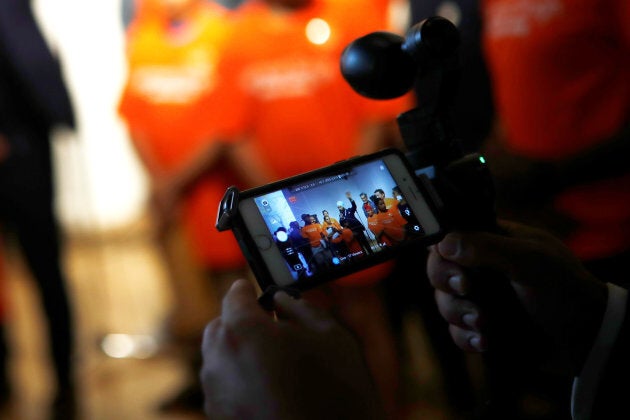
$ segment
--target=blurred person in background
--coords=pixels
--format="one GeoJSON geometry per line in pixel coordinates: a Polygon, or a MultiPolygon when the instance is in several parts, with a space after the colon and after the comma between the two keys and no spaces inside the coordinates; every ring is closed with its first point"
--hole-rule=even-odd
{"type": "MultiPolygon", "coordinates": [[[[354,92],[342,77],[339,66],[342,51],[353,40],[372,31],[392,29],[385,14],[390,1],[326,0],[249,0],[235,8],[233,34],[224,45],[219,65],[219,85],[230,92],[222,96],[221,115],[231,124],[224,124],[222,136],[231,139],[228,155],[232,167],[240,170],[246,186],[253,187],[324,166],[355,155],[373,152],[387,146],[402,146],[394,117],[410,107],[410,96],[391,101],[375,101],[364,98],[354,92]]],[[[391,269],[391,265],[383,265],[367,272],[308,293],[309,298],[334,309],[338,315],[360,338],[366,355],[390,413],[399,409],[399,365],[378,283],[391,269]]]]}
{"type": "MultiPolygon", "coordinates": [[[[498,216],[544,228],[559,236],[595,276],[607,282],[628,286],[627,263],[630,257],[630,173],[627,158],[630,152],[630,31],[630,3],[614,0],[599,2],[584,0],[578,3],[565,0],[544,1],[486,0],[481,5],[483,28],[483,49],[487,62],[496,106],[497,130],[482,146],[495,179],[498,216]]],[[[552,399],[566,402],[566,387],[572,380],[570,375],[552,372],[543,378],[535,377],[528,383],[521,379],[517,384],[537,390],[548,388],[552,399]]],[[[549,419],[568,417],[568,404],[558,404],[557,413],[551,412],[549,419]]]]}
{"type": "MultiPolygon", "coordinates": [[[[3,237],[12,247],[17,241],[36,285],[44,311],[49,354],[53,369],[55,390],[52,401],[51,419],[73,419],[76,414],[74,354],[75,334],[71,301],[67,289],[68,284],[62,261],[62,246],[59,227],[55,212],[55,183],[53,170],[51,136],[53,129],[61,127],[74,129],[75,123],[74,111],[58,59],[50,49],[38,25],[28,0],[3,0],[0,4],[0,221],[3,237]]],[[[9,347],[4,332],[0,330],[0,375],[0,402],[7,402],[13,397],[10,374],[7,364],[9,347]]]]}
{"type": "Polygon", "coordinates": [[[483,147],[497,183],[498,209],[504,217],[535,223],[557,234],[597,277],[626,285],[628,277],[623,275],[630,253],[630,166],[625,158],[630,150],[630,38],[630,4],[625,1],[612,0],[599,3],[583,0],[580,7],[569,1],[533,2],[530,6],[518,1],[493,0],[484,2],[482,10],[484,23],[483,44],[494,92],[499,130],[483,147]]]}
{"type": "Polygon", "coordinates": [[[235,12],[238,36],[231,37],[221,61],[220,70],[223,84],[232,88],[223,114],[232,116],[234,127],[230,135],[241,139],[232,150],[238,162],[248,162],[248,166],[241,165],[253,186],[324,166],[352,154],[372,152],[387,146],[401,146],[394,118],[410,104],[410,97],[392,101],[375,101],[363,98],[353,91],[342,77],[339,68],[339,60],[344,47],[353,40],[376,29],[389,29],[383,0],[370,1],[369,5],[353,0],[330,2],[321,0],[263,1],[250,0],[241,5],[235,12]],[[316,146],[317,153],[304,153],[310,146],[316,146]]]}
{"type": "Polygon", "coordinates": [[[119,111],[127,124],[132,142],[148,174],[150,183],[150,208],[156,232],[156,244],[164,258],[175,299],[172,316],[168,329],[172,340],[185,351],[184,359],[190,366],[189,384],[177,395],[162,405],[163,410],[202,410],[202,398],[197,378],[200,360],[198,349],[204,324],[209,317],[215,316],[227,282],[248,275],[247,264],[232,234],[218,232],[214,227],[219,203],[228,186],[241,184],[221,158],[226,147],[215,135],[219,112],[215,104],[219,104],[216,71],[222,45],[229,33],[228,9],[208,0],[139,0],[135,15],[127,29],[128,79],[120,100],[119,111]],[[193,173],[187,169],[203,158],[208,165],[204,173],[193,173]],[[179,178],[187,180],[183,186],[179,178]]]}

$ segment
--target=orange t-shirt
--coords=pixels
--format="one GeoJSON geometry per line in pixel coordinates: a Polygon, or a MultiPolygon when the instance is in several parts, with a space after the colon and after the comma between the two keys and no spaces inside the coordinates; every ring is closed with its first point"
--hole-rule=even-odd
{"type": "Polygon", "coordinates": [[[383,226],[381,225],[378,217],[378,213],[374,213],[373,215],[368,217],[367,220],[369,230],[377,237],[381,234],[383,230],[383,226]]]}
{"type": "Polygon", "coordinates": [[[132,22],[127,33],[127,52],[128,76],[119,104],[119,112],[132,132],[137,132],[147,139],[149,148],[162,170],[170,171],[195,152],[195,148],[201,146],[219,129],[221,124],[228,124],[224,117],[218,118],[215,104],[224,90],[218,89],[217,68],[222,44],[230,35],[229,12],[221,6],[203,3],[194,17],[180,27],[170,26],[158,13],[142,14],[144,18],[132,22]]]}
{"type": "Polygon", "coordinates": [[[350,253],[354,253],[361,252],[362,250],[361,246],[357,239],[354,236],[354,234],[351,229],[345,227],[340,229],[338,234],[331,237],[330,241],[335,244],[344,243],[346,244],[350,253]]]}
{"type": "Polygon", "coordinates": [[[325,220],[321,223],[322,229],[326,232],[327,232],[327,228],[331,227],[339,231],[343,230],[340,224],[336,219],[332,218],[330,218],[330,223],[329,223],[325,220]]]}
{"type": "MultiPolygon", "coordinates": [[[[153,162],[162,175],[171,173],[206,146],[220,130],[220,125],[229,122],[224,118],[219,118],[215,103],[223,91],[217,88],[216,72],[222,44],[230,32],[228,10],[209,2],[199,7],[198,13],[191,20],[177,27],[170,26],[158,13],[145,13],[130,25],[127,36],[128,79],[119,103],[119,112],[127,124],[138,147],[148,151],[153,162]]],[[[186,198],[184,204],[184,223],[193,248],[201,263],[215,269],[238,267],[244,265],[244,259],[238,246],[231,234],[218,232],[214,226],[220,201],[228,186],[239,184],[227,168],[222,167],[205,177],[186,198]]]]}
{"type": "MultiPolygon", "coordinates": [[[[627,121],[630,110],[630,3],[626,0],[592,1],[588,0],[483,0],[484,44],[493,84],[498,112],[505,126],[507,147],[516,153],[530,158],[553,161],[565,158],[594,146],[615,134],[627,121]]],[[[588,259],[610,256],[630,246],[630,175],[619,178],[591,183],[571,188],[556,197],[556,209],[578,222],[578,228],[566,241],[578,256],[588,259]]]]}
{"type": "Polygon", "coordinates": [[[362,251],[361,245],[355,237],[355,235],[350,228],[343,228],[341,231],[341,237],[348,247],[350,253],[354,254],[362,251]]]}
{"type": "MultiPolygon", "coordinates": [[[[388,29],[382,7],[370,2],[355,0],[313,0],[310,5],[297,11],[277,14],[261,1],[252,0],[236,10],[235,35],[226,43],[219,70],[221,82],[231,87],[231,94],[221,110],[234,125],[226,133],[234,136],[250,138],[260,159],[268,165],[277,180],[324,166],[357,154],[360,149],[361,131],[366,123],[381,120],[393,121],[397,115],[414,106],[412,94],[392,100],[378,101],[365,98],[354,92],[343,78],[340,69],[340,59],[343,49],[357,38],[373,31],[388,29]]],[[[372,276],[383,277],[383,267],[371,271],[372,276]]],[[[370,272],[363,272],[361,276],[368,280],[370,272]]]]}
{"type": "Polygon", "coordinates": [[[387,101],[377,101],[364,98],[354,92],[341,75],[339,62],[342,50],[354,39],[384,25],[364,2],[335,0],[314,0],[310,6],[287,14],[276,14],[260,1],[250,1],[237,10],[236,34],[227,44],[219,72],[223,81],[231,87],[231,94],[222,111],[235,123],[230,134],[248,136],[254,140],[258,156],[269,165],[278,179],[283,178],[324,166],[354,155],[359,148],[361,129],[366,122],[376,120],[394,120],[397,115],[411,107],[410,97],[387,101]],[[316,153],[325,149],[328,153],[316,153]]]}
{"type": "Polygon", "coordinates": [[[320,224],[314,222],[305,226],[301,228],[301,236],[309,240],[310,246],[315,248],[322,246],[321,239],[322,241],[324,233],[320,224]]]}
{"type": "Polygon", "coordinates": [[[405,226],[407,222],[400,213],[397,205],[393,205],[384,212],[380,212],[376,214],[376,217],[383,233],[382,240],[389,245],[402,242],[405,238],[406,234],[405,226]]]}

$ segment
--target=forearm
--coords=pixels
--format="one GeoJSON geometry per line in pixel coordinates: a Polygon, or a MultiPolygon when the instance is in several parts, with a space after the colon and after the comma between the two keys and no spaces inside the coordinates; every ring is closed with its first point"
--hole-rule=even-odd
{"type": "Polygon", "coordinates": [[[600,142],[596,145],[572,155],[559,159],[536,159],[521,155],[508,149],[497,139],[490,140],[485,144],[483,152],[487,155],[490,167],[500,185],[505,184],[508,188],[523,187],[528,185],[540,193],[544,192],[549,193],[563,190],[574,186],[620,176],[628,173],[628,168],[626,156],[630,155],[630,123],[626,125],[611,137],[600,142]]]}
{"type": "Polygon", "coordinates": [[[183,194],[196,184],[198,180],[211,171],[225,155],[227,146],[221,141],[213,140],[204,145],[198,152],[192,154],[190,159],[183,163],[171,177],[171,184],[179,194],[183,194]]]}
{"type": "Polygon", "coordinates": [[[357,211],[357,207],[356,203],[352,198],[348,198],[351,204],[350,210],[351,214],[353,214],[357,211]]]}
{"type": "Polygon", "coordinates": [[[164,171],[152,152],[146,145],[147,141],[142,133],[138,131],[131,131],[130,136],[131,144],[137,158],[142,164],[153,180],[158,176],[162,176],[164,171]]]}
{"type": "Polygon", "coordinates": [[[227,150],[227,158],[230,165],[244,184],[245,188],[249,188],[262,185],[277,180],[272,168],[263,161],[258,154],[252,140],[247,138],[244,138],[230,144],[227,150]]]}

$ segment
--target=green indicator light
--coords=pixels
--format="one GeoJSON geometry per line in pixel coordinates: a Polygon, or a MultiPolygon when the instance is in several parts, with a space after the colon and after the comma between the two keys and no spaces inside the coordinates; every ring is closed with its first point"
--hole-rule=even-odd
{"type": "Polygon", "coordinates": [[[479,156],[479,161],[484,164],[486,163],[485,158],[483,156],[479,156]]]}

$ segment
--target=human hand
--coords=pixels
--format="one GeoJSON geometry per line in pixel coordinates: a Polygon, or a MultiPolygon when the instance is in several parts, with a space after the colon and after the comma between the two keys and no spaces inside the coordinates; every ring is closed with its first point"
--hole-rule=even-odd
{"type": "Polygon", "coordinates": [[[294,300],[282,291],[274,295],[277,318],[276,320],[258,304],[253,286],[244,280],[236,280],[224,298],[221,316],[209,323],[205,329],[202,347],[203,364],[200,374],[205,396],[205,410],[208,417],[224,419],[263,419],[382,418],[377,393],[356,340],[326,312],[310,305],[303,300],[294,300]]]}
{"type": "MultiPolygon", "coordinates": [[[[485,351],[488,344],[485,328],[492,320],[484,318],[484,310],[467,297],[474,286],[467,274],[467,269],[485,268],[503,274],[514,290],[521,304],[529,315],[532,321],[568,358],[574,369],[579,370],[582,365],[598,331],[606,307],[607,289],[604,283],[594,278],[559,240],[546,232],[514,223],[500,222],[505,235],[477,232],[456,232],[447,234],[443,240],[431,248],[427,264],[427,272],[430,282],[436,288],[435,297],[442,316],[448,321],[452,338],[459,347],[467,351],[485,351]]],[[[487,280],[483,278],[475,278],[475,282],[487,280]]],[[[534,343],[543,346],[551,343],[534,343]]],[[[511,314],[502,314],[508,318],[511,314]]]]}

